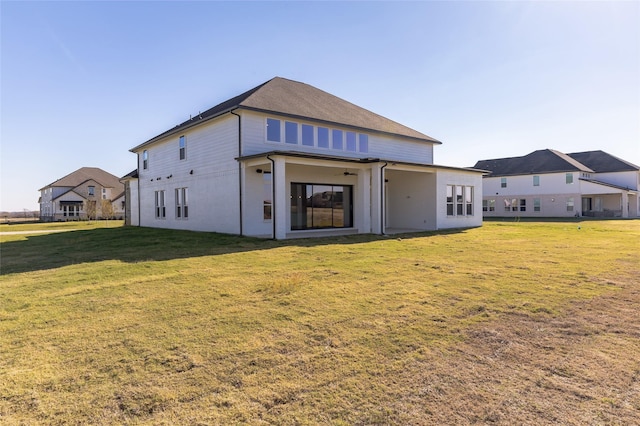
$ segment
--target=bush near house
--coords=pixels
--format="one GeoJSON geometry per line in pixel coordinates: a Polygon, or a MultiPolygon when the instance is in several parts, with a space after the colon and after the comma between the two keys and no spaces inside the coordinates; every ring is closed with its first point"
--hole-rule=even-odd
{"type": "Polygon", "coordinates": [[[639,221],[487,222],[482,228],[391,237],[361,236],[277,242],[205,233],[126,227],[89,229],[42,235],[0,235],[0,423],[15,424],[461,424],[479,423],[518,424],[637,424],[640,419],[640,340],[638,240],[640,233],[639,221]]]}

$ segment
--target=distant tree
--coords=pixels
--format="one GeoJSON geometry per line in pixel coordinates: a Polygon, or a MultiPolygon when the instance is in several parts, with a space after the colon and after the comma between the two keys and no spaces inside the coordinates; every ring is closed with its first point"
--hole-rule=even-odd
{"type": "Polygon", "coordinates": [[[101,207],[102,217],[104,219],[113,219],[115,215],[115,213],[112,202],[109,200],[104,199],[101,203],[101,207]]]}
{"type": "Polygon", "coordinates": [[[85,202],[85,212],[88,220],[95,220],[97,215],[97,208],[96,201],[94,200],[89,200],[85,202]]]}

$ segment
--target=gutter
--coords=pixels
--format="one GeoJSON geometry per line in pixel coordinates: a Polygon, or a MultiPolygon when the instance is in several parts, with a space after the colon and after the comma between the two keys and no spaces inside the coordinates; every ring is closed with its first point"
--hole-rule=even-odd
{"type": "Polygon", "coordinates": [[[271,205],[272,215],[272,230],[273,240],[276,240],[276,213],[275,215],[276,210],[275,205],[276,207],[275,190],[275,161],[269,156],[272,154],[267,154],[266,157],[271,163],[271,183],[272,201],[271,205]]]}
{"type": "Polygon", "coordinates": [[[385,209],[385,203],[386,201],[384,197],[385,188],[384,169],[388,166],[388,162],[384,162],[386,163],[381,167],[380,184],[380,192],[381,210],[380,214],[381,226],[381,235],[385,235],[385,217],[384,213],[385,209]]]}
{"type": "MultiPolygon", "coordinates": [[[[240,236],[243,236],[243,202],[242,179],[242,163],[238,161],[238,173],[239,195],[239,232],[240,236]]],[[[238,117],[238,156],[241,157],[242,155],[242,137],[241,116],[235,113],[232,109],[229,113],[238,117]]]]}

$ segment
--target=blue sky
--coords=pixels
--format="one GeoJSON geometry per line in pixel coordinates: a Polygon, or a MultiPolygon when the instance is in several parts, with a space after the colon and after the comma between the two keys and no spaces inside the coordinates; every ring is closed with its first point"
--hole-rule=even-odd
{"type": "Polygon", "coordinates": [[[508,2],[1,2],[0,6],[1,28],[1,107],[0,211],[38,210],[38,189],[83,166],[99,167],[120,177],[136,168],[136,157],[128,150],[190,117],[276,76],[305,82],[442,141],[435,149],[435,164],[471,167],[477,160],[524,155],[536,149],[550,148],[570,152],[601,149],[640,166],[640,2],[508,2]]]}

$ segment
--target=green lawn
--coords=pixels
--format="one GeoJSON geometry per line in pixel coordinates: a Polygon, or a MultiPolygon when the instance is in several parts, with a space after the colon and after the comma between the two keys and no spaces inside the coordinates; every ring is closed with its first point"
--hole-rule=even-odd
{"type": "MultiPolygon", "coordinates": [[[[562,318],[570,305],[638,288],[640,225],[639,220],[577,222],[489,222],[477,229],[387,237],[361,236],[279,242],[214,234],[142,228],[81,226],[71,232],[0,236],[0,424],[426,424],[435,422],[447,408],[452,423],[482,422],[477,406],[452,410],[436,398],[438,390],[421,381],[421,372],[453,378],[456,350],[469,340],[470,332],[520,317],[542,322],[562,318]]],[[[614,411],[613,418],[606,418],[611,402],[597,399],[579,420],[609,423],[640,416],[640,403],[614,411]]],[[[609,362],[630,357],[624,351],[636,344],[632,333],[609,362]]],[[[517,419],[535,419],[535,408],[521,407],[517,419]]],[[[19,230],[39,229],[38,223],[19,230]]]]}

